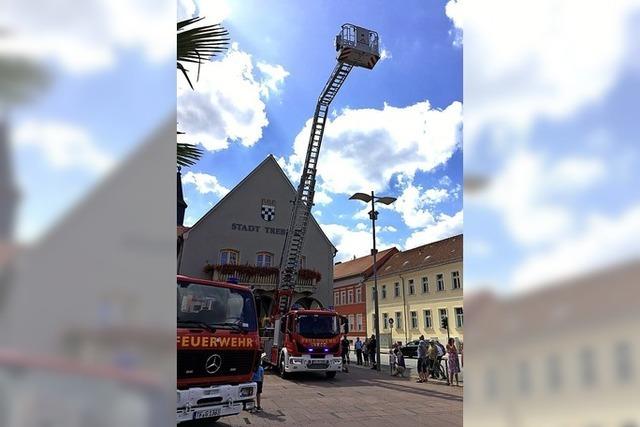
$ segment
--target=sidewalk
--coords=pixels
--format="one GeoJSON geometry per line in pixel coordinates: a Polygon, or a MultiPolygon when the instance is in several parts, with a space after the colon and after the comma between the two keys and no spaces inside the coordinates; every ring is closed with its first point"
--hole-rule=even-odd
{"type": "MultiPolygon", "coordinates": [[[[417,368],[409,365],[413,364],[417,364],[417,360],[405,358],[406,365],[406,370],[403,376],[417,380],[418,378],[417,368]]],[[[390,367],[387,360],[383,357],[380,373],[382,374],[386,374],[391,377],[391,372],[390,367]]],[[[367,367],[362,365],[357,365],[353,360],[352,363],[346,366],[351,370],[352,368],[359,369],[367,369],[371,370],[371,366],[367,367]]],[[[429,383],[447,385],[447,381],[445,380],[435,379],[429,378],[429,383]]],[[[462,370],[459,375],[459,382],[461,388],[464,384],[462,370]]],[[[455,383],[455,377],[454,379],[454,385],[455,383]]]]}

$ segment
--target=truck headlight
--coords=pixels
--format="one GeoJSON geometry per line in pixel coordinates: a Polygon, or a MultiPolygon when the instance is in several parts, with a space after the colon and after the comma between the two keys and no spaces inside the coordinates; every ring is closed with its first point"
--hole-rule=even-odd
{"type": "Polygon", "coordinates": [[[240,390],[240,397],[249,397],[253,395],[253,387],[242,387],[240,390]]]}
{"type": "Polygon", "coordinates": [[[336,364],[340,364],[342,363],[341,359],[333,359],[333,363],[336,364]]]}
{"type": "Polygon", "coordinates": [[[290,358],[289,361],[290,365],[291,364],[299,365],[302,364],[302,361],[299,359],[294,358],[290,358]]]}

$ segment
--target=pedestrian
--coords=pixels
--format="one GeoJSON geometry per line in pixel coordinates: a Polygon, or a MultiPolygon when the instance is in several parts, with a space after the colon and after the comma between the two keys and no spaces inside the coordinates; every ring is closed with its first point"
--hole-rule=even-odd
{"type": "Polygon", "coordinates": [[[396,362],[395,349],[396,351],[395,344],[389,351],[389,358],[390,372],[392,375],[395,371],[395,360],[396,362]]]}
{"type": "Polygon", "coordinates": [[[347,365],[349,362],[349,346],[350,344],[348,339],[346,335],[344,335],[342,340],[341,343],[341,352],[342,360],[343,372],[348,372],[348,368],[347,365]]]}
{"type": "Polygon", "coordinates": [[[363,352],[364,362],[364,366],[369,366],[369,338],[366,338],[364,343],[363,346],[363,352]]]}
{"type": "Polygon", "coordinates": [[[434,341],[431,341],[427,350],[428,366],[428,373],[430,372],[432,378],[436,379],[437,359],[437,349],[434,341]]]}
{"type": "Polygon", "coordinates": [[[417,367],[419,379],[416,381],[420,383],[428,381],[427,368],[427,344],[424,339],[424,335],[421,335],[419,341],[417,349],[417,367]]]}
{"type": "Polygon", "coordinates": [[[458,352],[456,347],[454,338],[449,338],[448,343],[446,348],[448,356],[448,370],[449,384],[453,386],[453,378],[455,375],[456,386],[459,386],[458,374],[460,371],[458,359],[458,352]]]}
{"type": "Polygon", "coordinates": [[[370,337],[369,346],[369,357],[371,362],[372,368],[370,369],[377,369],[376,359],[377,351],[377,341],[374,334],[370,337]]]}
{"type": "Polygon", "coordinates": [[[404,359],[404,357],[400,349],[396,348],[395,351],[396,360],[395,369],[394,373],[391,375],[395,376],[399,375],[404,378],[404,373],[406,370],[406,365],[404,359]]]}
{"type": "Polygon", "coordinates": [[[363,363],[362,352],[363,344],[359,337],[357,337],[355,344],[354,342],[354,347],[356,351],[357,361],[357,365],[362,365],[363,363]]]}
{"type": "Polygon", "coordinates": [[[262,411],[261,404],[261,396],[263,388],[264,369],[260,363],[254,373],[252,379],[252,381],[256,382],[257,386],[256,401],[256,406],[255,411],[262,411]]]}
{"type": "MultiPolygon", "coordinates": [[[[436,339],[434,344],[436,348],[437,354],[436,367],[441,366],[442,366],[442,359],[446,353],[445,347],[436,339]]],[[[441,371],[437,370],[435,372],[436,374],[441,371]]],[[[444,376],[447,376],[446,372],[444,376]]],[[[444,379],[446,378],[441,378],[444,379]]]]}

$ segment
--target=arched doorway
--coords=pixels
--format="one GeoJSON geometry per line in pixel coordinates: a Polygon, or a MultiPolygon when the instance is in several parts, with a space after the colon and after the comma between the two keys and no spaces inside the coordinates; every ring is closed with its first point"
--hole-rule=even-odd
{"type": "Polygon", "coordinates": [[[299,299],[293,304],[295,304],[299,305],[307,309],[315,309],[322,308],[324,307],[322,303],[318,300],[315,298],[310,296],[306,296],[299,299]]]}

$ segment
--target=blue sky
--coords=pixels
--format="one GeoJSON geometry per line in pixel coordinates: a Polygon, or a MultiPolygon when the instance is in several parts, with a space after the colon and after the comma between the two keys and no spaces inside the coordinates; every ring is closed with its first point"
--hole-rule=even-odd
{"type": "MultiPolygon", "coordinates": [[[[308,121],[312,116],[317,97],[335,64],[334,38],[343,23],[351,22],[379,32],[384,57],[373,70],[354,69],[332,105],[332,113],[320,156],[318,190],[314,215],[339,250],[338,259],[364,255],[369,251],[370,228],[361,204],[346,199],[355,191],[375,191],[400,198],[393,209],[380,209],[379,245],[409,248],[462,232],[462,158],[461,141],[462,49],[459,30],[447,14],[445,1],[405,2],[402,8],[383,2],[326,3],[309,2],[303,7],[292,1],[264,2],[258,1],[201,2],[179,1],[179,18],[198,14],[221,22],[229,31],[234,45],[227,55],[203,66],[194,93],[178,78],[178,128],[187,132],[186,140],[203,145],[209,150],[197,165],[183,171],[188,205],[186,224],[192,224],[269,154],[275,155],[296,186],[308,136],[308,121]]],[[[448,13],[456,20],[454,8],[448,13]]]]}
{"type": "MultiPolygon", "coordinates": [[[[152,11],[137,3],[108,2],[89,0],[74,14],[66,15],[64,21],[51,17],[52,10],[33,8],[25,3],[12,5],[12,22],[20,22],[20,28],[11,28],[9,42],[21,56],[39,65],[49,76],[49,85],[28,104],[12,108],[9,112],[14,161],[14,176],[20,192],[16,239],[22,242],[33,242],[42,236],[118,164],[141,143],[146,136],[175,112],[175,34],[171,29],[175,28],[175,1],[160,0],[152,11]],[[147,26],[138,25],[144,17],[147,26]]],[[[57,6],[64,10],[65,2],[57,2],[57,6]]],[[[6,53],[4,44],[2,52],[11,58],[12,53],[6,53]]]]}
{"type": "Polygon", "coordinates": [[[581,4],[580,19],[575,19],[575,10],[560,2],[533,2],[518,4],[496,0],[475,4],[465,4],[465,157],[465,175],[481,174],[489,179],[486,188],[476,194],[465,193],[465,286],[467,291],[490,289],[503,293],[524,292],[637,258],[640,254],[640,208],[637,188],[640,154],[637,138],[640,128],[634,111],[640,88],[637,39],[640,17],[640,3],[631,1],[607,4],[597,2],[581,4]]]}

